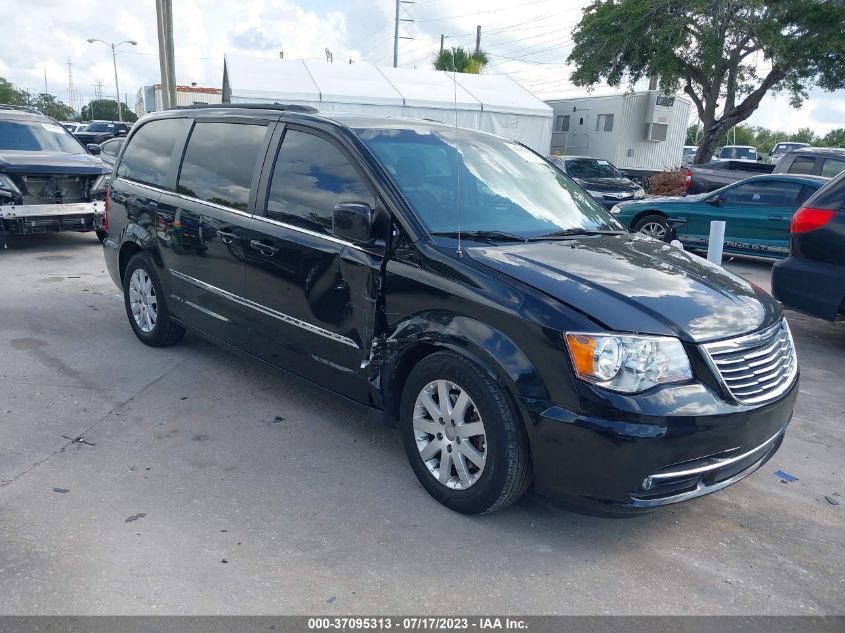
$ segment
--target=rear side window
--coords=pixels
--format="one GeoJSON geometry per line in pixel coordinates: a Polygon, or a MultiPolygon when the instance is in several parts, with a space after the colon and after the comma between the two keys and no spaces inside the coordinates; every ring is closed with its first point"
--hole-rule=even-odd
{"type": "Polygon", "coordinates": [[[363,202],[375,206],[374,197],[362,178],[349,160],[334,144],[320,137],[295,130],[288,130],[285,134],[274,168],[266,211],[268,217],[323,233],[331,233],[333,210],[338,203],[363,202]]]}
{"type": "Polygon", "coordinates": [[[821,172],[821,176],[832,178],[845,170],[845,160],[829,158],[824,161],[821,172]]]}
{"type": "Polygon", "coordinates": [[[188,141],[178,181],[177,192],[191,197],[240,210],[247,210],[251,185],[255,168],[267,129],[266,125],[214,122],[197,122],[188,141]]]}
{"type": "Polygon", "coordinates": [[[795,157],[788,171],[793,174],[813,174],[815,167],[815,157],[799,156],[795,157]]]}
{"type": "Polygon", "coordinates": [[[117,175],[132,181],[160,186],[167,182],[170,169],[171,157],[177,140],[181,139],[184,130],[188,123],[187,119],[161,119],[148,122],[139,129],[130,140],[117,171],[117,175]]]}
{"type": "Polygon", "coordinates": [[[729,204],[774,206],[779,207],[786,207],[795,206],[803,185],[794,182],[774,180],[765,181],[755,181],[739,185],[728,190],[721,196],[724,201],[729,204]]]}

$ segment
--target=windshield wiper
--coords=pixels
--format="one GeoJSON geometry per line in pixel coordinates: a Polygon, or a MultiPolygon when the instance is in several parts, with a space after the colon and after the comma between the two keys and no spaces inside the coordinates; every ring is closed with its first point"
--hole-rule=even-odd
{"type": "Polygon", "coordinates": [[[596,230],[577,228],[572,228],[570,229],[564,229],[545,234],[538,236],[531,237],[530,240],[537,240],[557,238],[563,238],[577,236],[613,235],[622,235],[627,233],[626,231],[616,230],[596,230]]]}
{"type": "Polygon", "coordinates": [[[444,237],[473,239],[524,242],[528,241],[528,238],[500,231],[464,231],[460,232],[454,231],[446,232],[433,232],[431,235],[444,237]]]}

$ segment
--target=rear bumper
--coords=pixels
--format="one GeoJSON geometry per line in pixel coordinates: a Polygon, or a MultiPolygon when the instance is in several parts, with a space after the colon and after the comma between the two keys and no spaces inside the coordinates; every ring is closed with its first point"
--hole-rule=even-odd
{"type": "Polygon", "coordinates": [[[845,299],[845,267],[794,257],[789,257],[773,265],[772,276],[772,292],[776,299],[789,308],[829,321],[835,320],[845,299]]]}
{"type": "Polygon", "coordinates": [[[686,385],[655,392],[654,403],[663,401],[666,414],[679,402],[696,402],[688,415],[659,415],[659,411],[647,404],[639,414],[626,414],[623,419],[608,419],[581,415],[553,405],[535,416],[530,431],[537,492],[573,507],[608,515],[636,513],[702,496],[722,489],[753,473],[778,450],[791,418],[798,391],[797,379],[780,399],[756,408],[727,403],[703,385],[686,385]]]}
{"type": "Polygon", "coordinates": [[[12,205],[0,206],[0,230],[4,230],[12,234],[24,235],[38,233],[69,231],[92,231],[101,228],[104,206],[102,200],[83,203],[53,204],[37,205],[12,205]]]}

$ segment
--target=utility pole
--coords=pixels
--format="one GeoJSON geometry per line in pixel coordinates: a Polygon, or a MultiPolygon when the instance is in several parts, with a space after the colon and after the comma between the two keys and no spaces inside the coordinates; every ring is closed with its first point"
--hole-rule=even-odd
{"type": "Polygon", "coordinates": [[[478,55],[480,51],[481,31],[481,25],[477,25],[476,40],[475,51],[476,55],[478,55]]]}
{"type": "Polygon", "coordinates": [[[68,73],[68,91],[69,105],[74,112],[77,111],[74,85],[73,81],[72,66],[72,62],[69,56],[67,61],[68,73]]]}
{"type": "Polygon", "coordinates": [[[414,39],[411,37],[400,37],[399,32],[400,22],[413,22],[413,19],[407,18],[400,18],[400,6],[403,4],[414,4],[414,0],[396,0],[395,16],[394,35],[393,58],[393,67],[398,67],[398,49],[399,39],[414,39]]]}
{"type": "Polygon", "coordinates": [[[443,34],[441,34],[440,43],[440,53],[442,53],[444,49],[444,43],[445,35],[443,34]]]}
{"type": "Polygon", "coordinates": [[[89,38],[87,43],[93,43],[97,42],[102,43],[110,47],[112,52],[115,84],[115,95],[118,112],[118,119],[121,123],[123,121],[120,97],[117,68],[116,63],[116,48],[123,44],[129,44],[133,46],[137,46],[137,42],[133,40],[126,40],[115,43],[114,42],[110,43],[96,38],[89,38]]]}
{"type": "Polygon", "coordinates": [[[44,85],[45,91],[44,89],[44,94],[48,94],[48,89],[47,78],[46,67],[44,67],[44,85]]]}
{"type": "Polygon", "coordinates": [[[175,66],[172,21],[172,9],[171,0],[156,0],[157,25],[159,50],[159,59],[162,95],[162,109],[170,109],[176,105],[175,66]]]}

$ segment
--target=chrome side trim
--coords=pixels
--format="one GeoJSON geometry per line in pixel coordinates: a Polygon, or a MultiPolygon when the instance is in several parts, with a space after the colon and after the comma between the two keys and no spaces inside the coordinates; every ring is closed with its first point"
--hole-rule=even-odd
{"type": "Polygon", "coordinates": [[[230,322],[230,320],[224,316],[210,310],[204,307],[192,302],[187,300],[180,296],[174,294],[170,294],[172,298],[203,313],[207,314],[207,315],[225,322],[230,322]]]}
{"type": "Polygon", "coordinates": [[[352,339],[324,329],[273,309],[222,289],[175,270],[171,269],[170,274],[199,288],[213,293],[291,325],[295,326],[310,332],[349,346],[360,350],[359,345],[352,339]]]}
{"type": "Polygon", "coordinates": [[[729,458],[715,459],[712,463],[684,470],[659,471],[649,476],[650,479],[668,479],[704,473],[721,468],[745,459],[758,452],[770,446],[785,432],[781,430],[768,440],[754,448],[741,454],[729,458]]]}
{"type": "Polygon", "coordinates": [[[321,233],[286,223],[263,216],[254,215],[252,218],[257,221],[277,226],[307,235],[318,238],[361,251],[365,250],[359,246],[331,235],[321,233]]]}

